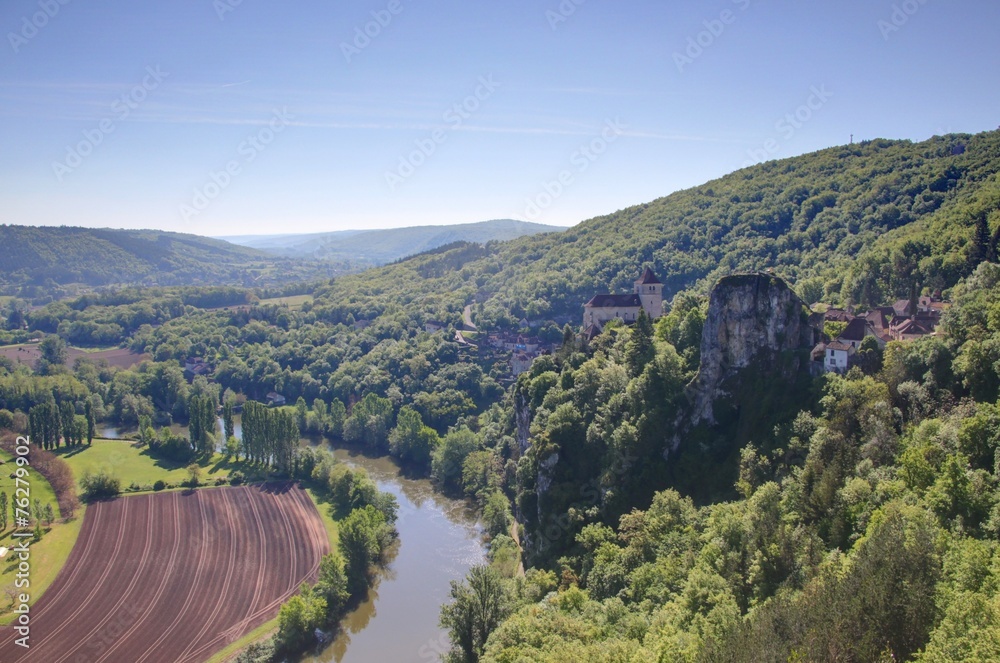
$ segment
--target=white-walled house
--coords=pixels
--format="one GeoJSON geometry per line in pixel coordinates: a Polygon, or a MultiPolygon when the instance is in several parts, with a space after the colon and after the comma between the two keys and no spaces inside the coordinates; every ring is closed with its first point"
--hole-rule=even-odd
{"type": "Polygon", "coordinates": [[[826,344],[824,363],[824,367],[827,372],[845,373],[848,369],[851,356],[855,354],[856,350],[854,346],[846,343],[836,341],[826,344]]]}

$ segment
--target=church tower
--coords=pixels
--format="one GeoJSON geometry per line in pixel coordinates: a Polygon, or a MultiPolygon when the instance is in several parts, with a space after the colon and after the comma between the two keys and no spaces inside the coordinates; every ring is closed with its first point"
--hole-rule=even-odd
{"type": "Polygon", "coordinates": [[[663,309],[662,293],[663,285],[648,266],[641,277],[634,284],[635,294],[639,295],[643,308],[650,317],[654,319],[661,317],[663,309]]]}

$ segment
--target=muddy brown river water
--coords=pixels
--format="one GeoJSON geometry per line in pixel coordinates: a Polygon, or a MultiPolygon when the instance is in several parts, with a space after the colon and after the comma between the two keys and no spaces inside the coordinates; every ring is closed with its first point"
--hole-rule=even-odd
{"type": "Polygon", "coordinates": [[[465,502],[452,500],[434,492],[429,481],[406,478],[390,458],[370,458],[338,448],[334,453],[339,460],[366,469],[381,489],[395,495],[399,503],[399,541],[387,569],[381,573],[377,584],[359,608],[345,618],[341,635],[320,654],[303,659],[311,663],[426,663],[439,660],[439,656],[448,646],[444,632],[438,626],[439,607],[447,600],[450,581],[461,579],[471,567],[484,562],[485,554],[475,513],[465,502]]]}

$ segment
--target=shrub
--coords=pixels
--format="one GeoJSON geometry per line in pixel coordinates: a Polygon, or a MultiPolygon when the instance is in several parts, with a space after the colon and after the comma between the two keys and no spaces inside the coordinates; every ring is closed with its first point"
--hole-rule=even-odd
{"type": "Polygon", "coordinates": [[[196,463],[192,463],[185,469],[188,473],[189,477],[188,485],[193,488],[198,486],[201,484],[202,468],[196,463]]]}
{"type": "Polygon", "coordinates": [[[273,638],[268,640],[252,644],[235,659],[235,663],[271,663],[276,657],[275,644],[273,638]]]}
{"type": "Polygon", "coordinates": [[[326,624],[327,600],[314,591],[312,587],[304,584],[300,589],[299,595],[294,596],[281,606],[279,613],[279,629],[275,639],[281,648],[287,651],[296,652],[301,651],[306,646],[315,642],[315,631],[326,624]]]}
{"type": "Polygon", "coordinates": [[[85,473],[80,482],[84,498],[88,500],[111,498],[118,496],[121,492],[121,488],[120,479],[103,470],[96,474],[85,473]]]}
{"type": "Polygon", "coordinates": [[[187,462],[193,459],[195,454],[188,439],[182,436],[176,435],[166,428],[161,428],[157,435],[149,438],[149,447],[151,452],[156,456],[179,462],[187,462]]]}
{"type": "Polygon", "coordinates": [[[128,489],[129,492],[137,492],[141,490],[142,489],[141,487],[138,483],[133,481],[129,486],[128,489]]]}
{"type": "Polygon", "coordinates": [[[161,491],[165,489],[166,487],[166,483],[162,480],[157,480],[153,485],[153,490],[156,491],[161,491]]]}
{"type": "Polygon", "coordinates": [[[245,479],[244,475],[241,472],[237,471],[231,474],[229,478],[229,482],[231,486],[236,486],[240,485],[244,483],[245,479]]]}

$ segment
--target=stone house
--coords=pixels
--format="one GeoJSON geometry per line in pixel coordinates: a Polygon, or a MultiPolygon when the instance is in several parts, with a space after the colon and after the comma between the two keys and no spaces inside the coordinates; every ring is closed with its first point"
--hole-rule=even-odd
{"type": "Polygon", "coordinates": [[[584,305],[583,329],[593,326],[600,328],[607,322],[614,319],[619,319],[628,324],[635,322],[638,318],[640,311],[644,310],[650,318],[656,319],[662,316],[663,311],[662,284],[648,266],[638,280],[634,282],[634,292],[629,294],[598,294],[584,305]]]}

